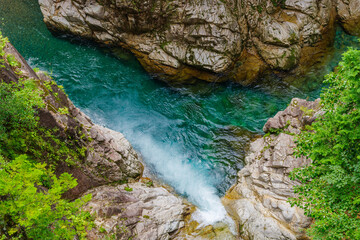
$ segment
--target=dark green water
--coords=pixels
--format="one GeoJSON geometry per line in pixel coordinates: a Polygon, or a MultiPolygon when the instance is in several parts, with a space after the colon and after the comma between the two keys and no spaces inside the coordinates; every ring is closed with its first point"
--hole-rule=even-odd
{"type": "Polygon", "coordinates": [[[126,53],[118,53],[116,58],[109,49],[100,48],[88,43],[75,41],[65,37],[57,38],[50,33],[42,21],[42,16],[36,1],[24,0],[0,0],[0,29],[10,40],[32,67],[50,72],[58,83],[64,86],[71,100],[97,123],[122,132],[142,155],[151,170],[181,193],[203,208],[210,208],[218,203],[218,195],[222,195],[235,180],[237,171],[241,169],[244,156],[244,149],[249,140],[254,134],[262,132],[262,127],[267,119],[280,110],[284,109],[293,97],[316,99],[319,95],[323,73],[333,70],[346,46],[355,44],[355,38],[347,36],[339,29],[337,33],[334,53],[330,62],[322,69],[310,73],[300,87],[281,82],[274,77],[263,80],[259,85],[244,87],[230,83],[220,84],[199,83],[192,86],[170,87],[153,79],[144,71],[135,58],[126,53]]]}

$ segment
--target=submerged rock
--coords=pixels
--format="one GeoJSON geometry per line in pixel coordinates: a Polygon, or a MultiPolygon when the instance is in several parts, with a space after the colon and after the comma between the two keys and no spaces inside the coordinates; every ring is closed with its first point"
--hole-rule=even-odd
{"type": "Polygon", "coordinates": [[[294,140],[294,134],[298,134],[305,126],[311,124],[315,119],[318,114],[321,114],[319,99],[313,102],[300,99],[294,98],[285,110],[277,113],[274,118],[270,118],[265,125],[263,130],[267,133],[265,136],[257,139],[251,143],[249,151],[245,159],[246,165],[238,174],[238,182],[230,188],[225,196],[222,200],[224,205],[228,212],[233,218],[237,222],[239,234],[245,239],[263,240],[266,239],[307,239],[304,231],[311,223],[311,219],[305,216],[303,210],[295,206],[293,207],[287,202],[289,198],[294,197],[293,187],[299,183],[290,179],[289,174],[294,168],[298,168],[310,163],[310,159],[304,157],[298,158],[294,157],[293,154],[295,145],[294,140]]]}
{"type": "Polygon", "coordinates": [[[142,1],[136,0],[39,0],[45,23],[51,30],[71,33],[106,44],[121,46],[133,52],[147,71],[158,74],[159,78],[167,81],[176,82],[190,81],[195,78],[207,81],[224,81],[230,78],[234,81],[246,85],[268,72],[289,71],[293,74],[301,74],[325,55],[334,38],[334,22],[337,15],[347,31],[358,35],[359,25],[359,0],[308,0],[304,1],[292,0],[281,1],[265,0],[220,1],[216,0],[167,1],[153,0],[142,1]]]}

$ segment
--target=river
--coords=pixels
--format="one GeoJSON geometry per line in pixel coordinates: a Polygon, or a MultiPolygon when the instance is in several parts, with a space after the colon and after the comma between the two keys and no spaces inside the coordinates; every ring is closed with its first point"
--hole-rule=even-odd
{"type": "Polygon", "coordinates": [[[349,46],[357,44],[356,38],[348,36],[338,27],[334,47],[325,66],[311,72],[299,83],[290,84],[282,81],[275,76],[270,76],[249,87],[245,87],[232,83],[213,84],[204,82],[176,87],[171,87],[155,79],[145,72],[136,59],[130,54],[120,49],[103,48],[91,43],[67,36],[53,36],[46,28],[37,2],[33,0],[0,0],[0,29],[24,57],[32,67],[47,71],[53,76],[57,83],[63,85],[73,103],[87,114],[97,123],[121,132],[141,154],[149,169],[157,176],[195,204],[204,212],[205,218],[215,221],[225,213],[219,199],[235,181],[237,172],[241,169],[247,144],[254,135],[262,133],[262,127],[268,118],[273,116],[278,111],[284,109],[293,97],[316,99],[321,91],[323,75],[332,70],[337,64],[343,51],[349,46]]]}

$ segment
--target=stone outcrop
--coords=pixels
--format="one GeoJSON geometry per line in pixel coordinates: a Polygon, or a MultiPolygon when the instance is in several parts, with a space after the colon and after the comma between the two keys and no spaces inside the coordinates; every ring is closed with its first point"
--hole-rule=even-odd
{"type": "Polygon", "coordinates": [[[360,1],[348,0],[338,0],[337,9],[339,19],[346,31],[350,34],[360,36],[360,1]]]}
{"type": "Polygon", "coordinates": [[[207,239],[216,240],[232,240],[243,239],[239,236],[235,235],[234,234],[229,227],[229,223],[221,222],[216,223],[212,225],[209,225],[201,227],[196,221],[190,221],[185,221],[185,227],[175,236],[174,240],[203,240],[207,239]]]}
{"type": "Polygon", "coordinates": [[[17,82],[19,78],[34,79],[44,93],[45,108],[38,110],[41,125],[48,129],[56,129],[60,139],[67,141],[73,140],[74,148],[85,149],[85,155],[80,162],[76,162],[69,165],[64,160],[56,163],[56,173],[70,172],[77,180],[78,186],[65,193],[64,197],[71,199],[77,198],[85,194],[92,194],[92,199],[84,208],[94,213],[96,226],[88,235],[88,239],[100,239],[113,236],[117,239],[142,239],[147,240],[168,239],[184,226],[184,220],[193,206],[164,187],[154,184],[151,179],[141,178],[143,170],[142,160],[122,134],[92,123],[90,119],[77,108],[73,104],[61,88],[46,74],[42,72],[35,73],[12,45],[8,43],[5,49],[4,62],[0,63],[6,67],[0,68],[0,80],[8,83],[17,82]],[[17,66],[10,66],[5,59],[9,54],[13,55],[20,64],[17,66]]]}
{"type": "Polygon", "coordinates": [[[313,122],[318,114],[321,114],[319,103],[319,99],[313,102],[294,98],[287,109],[276,114],[275,118],[270,118],[265,125],[263,130],[267,133],[264,137],[259,138],[252,142],[247,156],[245,160],[246,165],[238,174],[238,182],[230,188],[223,200],[224,205],[228,212],[238,224],[241,236],[245,239],[263,240],[268,239],[278,240],[283,239],[307,239],[303,229],[310,225],[311,219],[305,216],[302,210],[296,206],[291,207],[287,200],[295,196],[292,187],[299,184],[295,181],[290,180],[289,176],[289,172],[296,168],[309,164],[310,160],[304,157],[298,158],[293,156],[295,144],[294,137],[302,129],[313,122]]]}
{"type": "Polygon", "coordinates": [[[180,198],[175,196],[162,187],[154,187],[150,186],[145,183],[138,182],[125,185],[111,186],[102,186],[91,190],[85,193],[93,195],[92,200],[84,208],[97,216],[95,223],[101,230],[94,230],[89,233],[88,239],[101,239],[107,235],[111,235],[118,239],[142,239],[146,240],[151,239],[169,239],[180,228],[184,226],[184,216],[189,213],[190,207],[180,198]]]}
{"type": "Polygon", "coordinates": [[[66,32],[107,44],[126,48],[133,52],[147,71],[154,73],[162,79],[174,82],[189,81],[194,78],[210,81],[222,81],[230,79],[243,84],[249,84],[263,74],[270,72],[291,71],[291,73],[302,73],[320,59],[327,52],[327,48],[332,45],[334,30],[334,21],[337,15],[348,32],[358,34],[360,0],[308,0],[304,1],[294,0],[232,0],[228,1],[214,0],[175,0],[171,1],[151,0],[142,1],[138,0],[39,0],[45,23],[51,30],[66,32]]]}

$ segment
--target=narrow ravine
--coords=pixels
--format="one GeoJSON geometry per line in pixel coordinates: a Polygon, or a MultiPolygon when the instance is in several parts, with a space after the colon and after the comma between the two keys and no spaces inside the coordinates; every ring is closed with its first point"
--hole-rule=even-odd
{"type": "Polygon", "coordinates": [[[234,183],[238,170],[242,168],[245,149],[252,136],[262,133],[262,127],[267,119],[280,110],[284,109],[293,97],[314,99],[319,96],[322,76],[334,68],[339,60],[341,54],[348,46],[357,44],[356,38],[347,36],[339,27],[334,50],[326,66],[312,72],[297,84],[287,84],[274,77],[265,78],[257,85],[246,87],[228,83],[222,84],[211,84],[201,82],[191,86],[170,87],[148,75],[133,56],[119,49],[111,49],[100,48],[93,44],[63,36],[55,37],[48,30],[43,22],[40,10],[36,1],[15,0],[0,0],[0,31],[6,36],[33,67],[48,71],[59,84],[63,85],[71,100],[97,123],[123,133],[126,137],[141,154],[152,172],[200,208],[202,212],[200,217],[204,221],[215,222],[225,217],[226,213],[220,201],[220,197],[234,183]]]}

